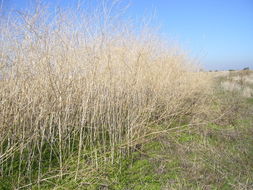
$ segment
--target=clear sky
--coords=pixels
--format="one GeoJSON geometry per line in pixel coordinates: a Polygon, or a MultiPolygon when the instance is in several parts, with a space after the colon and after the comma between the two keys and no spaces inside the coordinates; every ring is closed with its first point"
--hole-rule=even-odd
{"type": "MultiPolygon", "coordinates": [[[[253,0],[122,0],[123,3],[130,2],[130,7],[127,11],[127,15],[137,19],[155,14],[153,24],[161,26],[161,31],[172,40],[176,40],[191,56],[198,59],[205,69],[210,70],[242,69],[245,67],[249,67],[253,70],[253,0]]],[[[0,2],[3,1],[3,8],[22,8],[26,7],[29,0],[0,0],[0,2]]],[[[76,0],[45,0],[49,3],[61,5],[65,7],[71,4],[70,2],[74,2],[76,0]]]]}

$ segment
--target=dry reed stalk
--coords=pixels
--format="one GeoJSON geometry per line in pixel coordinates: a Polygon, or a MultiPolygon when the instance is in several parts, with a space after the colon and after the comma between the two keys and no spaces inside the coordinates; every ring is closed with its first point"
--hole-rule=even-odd
{"type": "Polygon", "coordinates": [[[46,17],[47,10],[38,6],[33,13],[21,12],[7,22],[1,21],[0,37],[1,35],[0,52],[1,67],[0,74],[0,151],[1,176],[12,175],[17,169],[20,184],[33,180],[32,176],[36,175],[39,183],[46,167],[49,171],[55,168],[59,168],[59,176],[62,177],[64,173],[64,163],[70,155],[77,155],[75,178],[78,178],[81,161],[84,157],[83,152],[93,150],[92,159],[94,166],[99,167],[98,154],[105,152],[110,152],[110,156],[102,160],[113,162],[118,155],[130,154],[134,145],[135,140],[145,135],[150,124],[176,120],[192,113],[200,107],[208,89],[208,80],[202,74],[190,70],[187,65],[188,60],[186,56],[171,48],[158,36],[147,31],[137,32],[136,28],[116,17],[112,17],[110,9],[104,9],[103,13],[95,12],[88,15],[79,9],[75,13],[59,12],[53,16],[46,17]],[[125,149],[118,149],[119,144],[126,144],[125,149]],[[18,168],[14,165],[18,162],[18,168]]]}

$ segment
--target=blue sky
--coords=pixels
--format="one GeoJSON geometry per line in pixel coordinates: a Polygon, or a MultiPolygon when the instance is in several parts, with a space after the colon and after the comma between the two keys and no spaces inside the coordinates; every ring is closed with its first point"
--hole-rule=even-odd
{"type": "MultiPolygon", "coordinates": [[[[145,17],[150,17],[154,12],[154,19],[152,23],[154,25],[160,26],[161,32],[169,38],[178,42],[190,55],[198,60],[206,70],[214,70],[241,69],[245,67],[249,67],[253,70],[253,0],[122,0],[123,4],[130,3],[130,8],[128,9],[126,14],[131,17],[139,19],[145,17]]],[[[4,9],[11,8],[25,8],[30,0],[2,0],[4,9]]],[[[66,7],[76,0],[47,0],[48,2],[66,7]]]]}

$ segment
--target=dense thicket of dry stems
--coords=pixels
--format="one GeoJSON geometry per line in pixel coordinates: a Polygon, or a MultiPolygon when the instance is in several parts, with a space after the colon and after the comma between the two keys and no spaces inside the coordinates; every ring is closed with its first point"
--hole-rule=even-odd
{"type": "Polygon", "coordinates": [[[147,133],[147,127],[162,121],[173,121],[177,118],[190,114],[197,110],[203,99],[207,85],[201,73],[195,72],[189,69],[187,57],[175,49],[170,48],[164,41],[147,29],[138,29],[125,22],[119,16],[112,17],[110,8],[102,7],[101,12],[93,11],[83,12],[77,8],[75,14],[65,11],[58,11],[53,14],[49,15],[46,10],[38,7],[32,12],[16,12],[7,20],[1,20],[0,35],[0,166],[0,176],[17,175],[20,184],[23,179],[32,180],[35,175],[39,182],[44,173],[57,168],[60,169],[53,175],[64,175],[64,162],[71,155],[77,154],[76,167],[76,177],[80,175],[78,171],[85,152],[91,150],[90,161],[99,167],[96,161],[96,155],[101,152],[107,152],[111,154],[103,160],[113,162],[114,158],[131,152],[131,147],[136,144],[136,139],[139,139],[147,133]]]}

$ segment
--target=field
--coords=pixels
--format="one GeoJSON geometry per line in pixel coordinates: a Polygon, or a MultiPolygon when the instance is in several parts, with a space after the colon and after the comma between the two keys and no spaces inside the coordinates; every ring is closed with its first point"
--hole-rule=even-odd
{"type": "MultiPolygon", "coordinates": [[[[146,141],[138,145],[130,155],[124,157],[115,163],[98,163],[99,167],[95,169],[91,168],[87,165],[83,168],[85,172],[81,178],[80,182],[74,180],[74,176],[69,176],[62,180],[53,180],[40,188],[45,189],[49,189],[53,187],[57,189],[148,189],[152,190],[167,189],[233,189],[253,189],[253,162],[252,158],[253,154],[252,144],[253,126],[252,116],[253,110],[253,101],[252,97],[246,97],[242,96],[241,91],[228,91],[221,85],[224,81],[229,80],[229,73],[225,78],[218,73],[219,76],[214,76],[215,86],[215,94],[212,104],[212,112],[208,112],[208,115],[202,116],[202,121],[197,123],[184,118],[169,126],[165,123],[154,125],[150,127],[150,137],[146,137],[146,141]]],[[[235,71],[232,76],[242,75],[243,71],[235,71]]],[[[73,162],[74,157],[69,162],[73,162]]]]}
{"type": "Polygon", "coordinates": [[[1,18],[0,37],[0,189],[123,189],[148,189],[152,190],[169,189],[253,189],[253,119],[253,72],[249,70],[224,72],[202,72],[182,50],[173,46],[152,29],[146,26],[138,27],[117,15],[113,16],[110,8],[101,7],[93,13],[87,15],[85,10],[61,11],[53,16],[48,13],[46,8],[40,6],[29,12],[21,12],[10,18],[1,18]]]}

